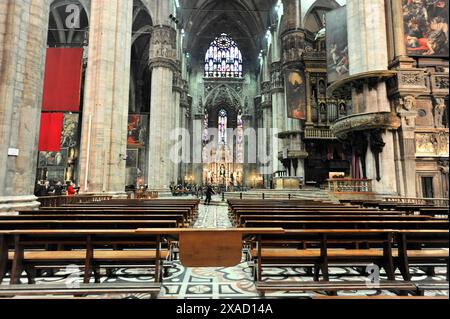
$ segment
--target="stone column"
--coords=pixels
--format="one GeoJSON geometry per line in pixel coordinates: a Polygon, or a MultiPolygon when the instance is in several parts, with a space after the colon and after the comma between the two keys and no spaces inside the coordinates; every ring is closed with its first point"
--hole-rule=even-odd
{"type": "Polygon", "coordinates": [[[176,115],[173,93],[173,86],[174,72],[178,71],[176,60],[176,31],[171,27],[164,25],[160,25],[153,28],[150,46],[150,66],[152,74],[151,89],[151,103],[150,118],[149,151],[148,176],[147,180],[149,187],[154,190],[164,191],[168,191],[170,183],[173,179],[173,169],[174,165],[170,158],[170,150],[174,143],[169,139],[170,134],[175,127],[173,119],[176,115]]]}
{"type": "Polygon", "coordinates": [[[0,1],[0,168],[0,212],[24,209],[35,209],[40,205],[33,196],[36,174],[40,117],[42,100],[48,26],[50,2],[49,0],[24,0],[20,1],[0,1]]]}
{"type": "Polygon", "coordinates": [[[91,0],[91,7],[88,62],[86,75],[80,159],[80,184],[82,193],[110,193],[115,194],[124,193],[126,173],[127,128],[128,118],[132,24],[133,3],[128,1],[114,0],[91,0]]]}
{"type": "Polygon", "coordinates": [[[385,0],[368,0],[364,1],[356,0],[347,0],[347,18],[349,46],[350,75],[371,71],[382,70],[386,70],[388,65],[388,57],[386,24],[384,4],[385,0]]]}
{"type": "Polygon", "coordinates": [[[402,122],[402,127],[398,130],[400,149],[400,157],[403,181],[401,181],[403,185],[403,191],[402,196],[411,197],[416,197],[416,172],[415,139],[415,122],[417,114],[415,110],[415,98],[411,96],[406,96],[408,97],[397,99],[396,104],[397,112],[402,122]]]}
{"type": "MultiPolygon", "coordinates": [[[[272,127],[275,133],[285,131],[286,127],[285,118],[286,120],[287,115],[285,103],[284,88],[284,83],[283,74],[281,70],[281,62],[272,63],[271,73],[272,79],[271,79],[272,109],[272,127]]],[[[283,170],[283,166],[278,157],[278,153],[282,151],[282,140],[273,136],[273,144],[272,148],[273,152],[273,159],[272,159],[274,167],[273,168],[274,172],[277,171],[283,170]]]]}
{"type": "Polygon", "coordinates": [[[311,77],[309,72],[306,72],[306,85],[307,105],[307,113],[306,126],[312,126],[314,125],[312,119],[312,114],[311,95],[311,77]]]}

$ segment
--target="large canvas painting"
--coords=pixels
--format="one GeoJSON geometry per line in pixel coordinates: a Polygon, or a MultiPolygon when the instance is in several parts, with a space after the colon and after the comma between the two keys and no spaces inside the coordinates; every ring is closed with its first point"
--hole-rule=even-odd
{"type": "Polygon", "coordinates": [[[300,71],[296,70],[287,70],[285,75],[286,77],[286,102],[288,114],[289,118],[304,120],[306,119],[306,82],[304,73],[300,71]]]}
{"type": "Polygon", "coordinates": [[[128,123],[128,132],[127,143],[129,147],[139,147],[137,148],[145,147],[146,143],[147,132],[148,122],[148,117],[145,115],[130,115],[128,123]]]}
{"type": "Polygon", "coordinates": [[[349,59],[348,44],[347,21],[347,11],[345,6],[326,13],[326,22],[327,26],[326,31],[327,59],[328,82],[331,83],[345,78],[349,76],[349,59]]]}
{"type": "Polygon", "coordinates": [[[403,15],[406,47],[408,55],[429,56],[448,56],[449,52],[449,37],[448,33],[449,13],[449,0],[403,0],[403,15]]]}
{"type": "Polygon", "coordinates": [[[52,166],[65,167],[67,163],[68,152],[67,149],[61,149],[61,151],[59,152],[39,152],[39,156],[38,167],[41,168],[52,166]]]}
{"type": "Polygon", "coordinates": [[[79,114],[65,113],[67,114],[64,114],[63,126],[61,136],[61,148],[72,148],[77,146],[78,142],[78,126],[79,114]]]}
{"type": "Polygon", "coordinates": [[[138,168],[139,156],[139,150],[137,149],[128,149],[127,152],[126,167],[129,168],[138,168]]]}

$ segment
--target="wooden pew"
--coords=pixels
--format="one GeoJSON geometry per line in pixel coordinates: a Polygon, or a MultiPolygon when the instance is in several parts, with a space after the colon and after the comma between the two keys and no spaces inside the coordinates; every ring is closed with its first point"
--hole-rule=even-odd
{"type": "Polygon", "coordinates": [[[192,224],[195,218],[192,212],[186,209],[153,209],[131,208],[133,209],[125,208],[109,208],[105,209],[101,208],[74,208],[70,209],[66,208],[51,208],[38,211],[22,211],[18,213],[21,215],[51,214],[72,215],[86,215],[90,214],[107,215],[117,214],[130,215],[170,215],[177,216],[181,214],[183,215],[183,224],[192,224]]]}
{"type": "Polygon", "coordinates": [[[447,228],[439,231],[433,231],[421,229],[417,230],[403,230],[395,232],[395,239],[398,244],[398,249],[399,251],[397,263],[404,279],[405,280],[410,280],[412,276],[410,270],[410,266],[435,266],[440,265],[447,268],[446,280],[449,281],[449,230],[447,228]]]}
{"type": "Polygon", "coordinates": [[[266,214],[262,214],[258,215],[240,215],[238,220],[236,224],[238,227],[244,225],[247,220],[288,220],[292,221],[299,220],[319,220],[317,221],[328,220],[342,221],[349,220],[372,220],[374,221],[379,220],[383,221],[396,220],[430,220],[435,219],[431,216],[427,216],[423,215],[418,216],[410,215],[405,216],[387,215],[345,215],[282,215],[278,214],[274,215],[266,214]]]}
{"type": "Polygon", "coordinates": [[[329,282],[329,276],[328,265],[335,265],[348,266],[373,263],[385,268],[389,280],[380,283],[377,289],[395,290],[422,295],[424,290],[441,289],[449,282],[437,283],[411,283],[408,266],[410,261],[420,265],[425,264],[435,266],[447,265],[447,278],[448,276],[448,230],[360,230],[313,229],[309,230],[286,230],[283,235],[259,236],[256,240],[256,247],[251,250],[252,257],[255,262],[255,279],[257,288],[261,295],[271,291],[332,291],[369,289],[365,282],[329,282]],[[266,282],[262,280],[263,266],[273,266],[276,265],[314,265],[314,280],[319,281],[319,269],[321,269],[325,282],[266,282]],[[412,244],[419,242],[433,244],[435,249],[410,250],[405,248],[405,242],[412,244]],[[348,242],[359,242],[370,243],[370,249],[348,249],[348,242]],[[394,282],[394,270],[396,266],[400,268],[404,276],[405,282],[394,282]],[[299,249],[299,243],[306,243],[310,245],[315,245],[319,248],[299,249]]]}
{"type": "MultiPolygon", "coordinates": [[[[152,266],[155,270],[155,284],[160,283],[162,279],[161,270],[163,266],[161,262],[169,252],[162,249],[161,244],[175,237],[180,243],[180,254],[183,265],[187,266],[191,265],[209,267],[218,266],[234,266],[241,262],[243,236],[251,236],[257,234],[279,234],[285,232],[281,229],[222,229],[216,230],[206,229],[140,229],[136,230],[30,230],[0,231],[0,283],[5,273],[9,253],[8,248],[12,244],[14,249],[11,273],[13,285],[0,291],[0,295],[9,295],[15,292],[20,295],[68,294],[101,293],[113,293],[121,291],[122,287],[111,284],[88,284],[92,270],[98,282],[99,267],[116,263],[143,266],[152,266]],[[75,263],[84,266],[84,284],[79,289],[50,285],[39,285],[22,288],[17,285],[22,269],[32,266],[57,264],[59,266],[75,263]],[[41,250],[36,250],[36,245],[42,246],[55,242],[62,243],[67,247],[84,247],[84,250],[70,250],[49,254],[41,250]],[[115,244],[140,245],[150,245],[149,249],[141,250],[105,251],[105,245],[110,247],[115,244]],[[208,250],[203,246],[208,242],[208,250]]],[[[157,289],[158,285],[145,286],[142,290],[157,289]]],[[[140,287],[126,287],[125,291],[140,289],[140,287]]]]}
{"type": "Polygon", "coordinates": [[[252,227],[256,228],[261,227],[267,228],[268,227],[279,227],[287,229],[312,229],[316,228],[321,229],[448,229],[449,225],[448,220],[369,220],[347,220],[343,221],[335,220],[274,220],[246,220],[244,227],[252,227]]]}
{"type": "Polygon", "coordinates": [[[98,284],[94,283],[84,284],[82,283],[78,284],[74,287],[69,287],[66,285],[59,285],[55,284],[49,285],[10,285],[0,286],[0,298],[9,297],[44,296],[46,296],[47,300],[49,295],[56,296],[73,295],[77,296],[81,295],[126,294],[149,294],[152,299],[156,298],[160,292],[162,283],[146,282],[144,283],[104,283],[98,284]]]}
{"type": "Polygon", "coordinates": [[[176,220],[112,220],[100,219],[98,220],[0,220],[0,230],[34,229],[135,229],[144,227],[155,228],[177,228],[178,226],[176,220]]]}
{"type": "Polygon", "coordinates": [[[18,284],[22,271],[26,269],[29,283],[33,283],[36,266],[47,267],[77,264],[84,268],[83,283],[88,283],[93,272],[97,283],[99,280],[99,268],[108,265],[130,265],[134,266],[143,265],[154,268],[155,282],[160,282],[162,278],[162,260],[166,259],[169,253],[167,247],[162,249],[163,239],[158,231],[148,232],[145,236],[136,233],[135,229],[129,230],[88,230],[84,229],[66,230],[24,230],[0,231],[0,284],[7,270],[8,260],[10,265],[11,284],[18,284]],[[55,251],[46,251],[45,246],[56,244],[63,246],[65,250],[55,251]],[[113,250],[118,245],[126,248],[119,250],[113,250]],[[13,249],[10,253],[9,248],[13,249]]]}

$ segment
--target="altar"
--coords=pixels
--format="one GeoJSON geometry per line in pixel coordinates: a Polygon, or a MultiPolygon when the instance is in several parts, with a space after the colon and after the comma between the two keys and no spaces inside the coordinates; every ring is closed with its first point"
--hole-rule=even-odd
{"type": "Polygon", "coordinates": [[[274,180],[274,188],[278,190],[298,190],[302,188],[303,184],[303,178],[299,177],[275,177],[274,180]]]}

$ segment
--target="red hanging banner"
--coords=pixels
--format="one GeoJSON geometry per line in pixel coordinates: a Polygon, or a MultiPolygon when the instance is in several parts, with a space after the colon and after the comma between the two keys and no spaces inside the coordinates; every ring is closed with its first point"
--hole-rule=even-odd
{"type": "Polygon", "coordinates": [[[61,137],[62,128],[63,124],[63,113],[41,113],[41,117],[39,139],[39,143],[38,150],[41,151],[52,152],[56,152],[60,151],[61,137]]]}
{"type": "Polygon", "coordinates": [[[42,111],[55,111],[78,112],[80,104],[81,77],[82,71],[82,66],[83,48],[47,48],[45,72],[42,111]]]}

